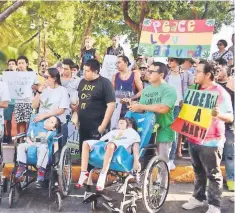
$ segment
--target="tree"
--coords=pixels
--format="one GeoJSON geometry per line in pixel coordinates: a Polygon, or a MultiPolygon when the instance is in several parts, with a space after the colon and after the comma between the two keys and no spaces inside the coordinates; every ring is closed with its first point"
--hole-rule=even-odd
{"type": "MultiPolygon", "coordinates": [[[[54,64],[58,60],[57,56],[66,57],[70,57],[79,62],[80,51],[84,44],[84,37],[89,34],[95,38],[95,43],[94,45],[102,56],[107,48],[111,43],[111,38],[115,35],[126,35],[132,46],[133,47],[137,45],[141,31],[142,24],[144,17],[155,19],[169,20],[174,19],[216,18],[215,33],[219,30],[223,23],[228,25],[232,23],[232,13],[228,12],[233,6],[228,2],[222,2],[176,1],[114,1],[99,1],[92,0],[88,1],[28,1],[9,14],[0,24],[0,48],[6,57],[4,60],[11,57],[16,57],[20,54],[25,54],[30,60],[31,66],[36,66],[39,58],[43,57],[44,52],[46,52],[46,57],[50,64],[54,64]],[[39,31],[41,36],[41,54],[38,55],[39,39],[38,41],[39,31]],[[42,25],[45,20],[49,23],[47,29],[42,25]],[[36,25],[35,29],[30,28],[31,23],[36,25]],[[45,45],[46,51],[43,50],[45,45]]],[[[0,17],[12,6],[21,1],[18,0],[13,3],[10,1],[0,1],[0,17]]]]}
{"type": "MultiPolygon", "coordinates": [[[[16,11],[19,7],[23,6],[24,2],[21,0],[19,0],[15,2],[1,13],[0,16],[0,22],[2,22],[9,16],[16,11]]],[[[1,6],[2,5],[3,6],[6,2],[2,2],[1,6]]]]}

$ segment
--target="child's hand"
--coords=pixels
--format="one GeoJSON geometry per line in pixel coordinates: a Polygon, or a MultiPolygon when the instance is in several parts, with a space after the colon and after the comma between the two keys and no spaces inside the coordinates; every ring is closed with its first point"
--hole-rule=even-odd
{"type": "Polygon", "coordinates": [[[133,167],[134,171],[140,172],[141,170],[141,165],[138,160],[134,160],[134,162],[133,167]]]}

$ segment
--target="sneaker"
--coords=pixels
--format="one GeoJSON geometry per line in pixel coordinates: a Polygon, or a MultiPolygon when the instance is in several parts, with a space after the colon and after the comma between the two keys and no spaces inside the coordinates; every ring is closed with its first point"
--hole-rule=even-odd
{"type": "Polygon", "coordinates": [[[74,187],[77,189],[81,189],[79,188],[83,187],[84,183],[87,179],[89,176],[89,172],[85,171],[82,171],[80,174],[79,180],[77,184],[76,183],[74,187]]]}
{"type": "Polygon", "coordinates": [[[191,197],[186,203],[182,205],[182,208],[187,210],[191,210],[198,207],[202,207],[205,206],[205,201],[202,201],[202,202],[198,200],[194,197],[191,197]]]}
{"type": "Polygon", "coordinates": [[[37,181],[36,184],[36,189],[40,189],[43,188],[43,181],[37,181]]]}
{"type": "Polygon", "coordinates": [[[97,191],[103,191],[104,189],[106,178],[107,174],[105,173],[100,173],[97,183],[96,188],[97,191]]]}
{"type": "Polygon", "coordinates": [[[229,191],[235,191],[235,181],[229,180],[227,180],[227,186],[229,191]]]}
{"type": "Polygon", "coordinates": [[[41,167],[39,169],[38,167],[37,180],[38,181],[44,181],[45,171],[45,169],[41,167]]]}
{"type": "Polygon", "coordinates": [[[170,160],[168,163],[168,167],[169,171],[175,170],[176,166],[177,165],[175,165],[173,160],[170,160]]]}
{"type": "Polygon", "coordinates": [[[221,213],[220,207],[219,209],[218,207],[211,205],[209,205],[209,208],[206,213],[221,213]]]}
{"type": "Polygon", "coordinates": [[[21,178],[23,176],[26,171],[26,169],[25,165],[21,164],[20,164],[17,169],[15,176],[17,178],[21,178]]]}

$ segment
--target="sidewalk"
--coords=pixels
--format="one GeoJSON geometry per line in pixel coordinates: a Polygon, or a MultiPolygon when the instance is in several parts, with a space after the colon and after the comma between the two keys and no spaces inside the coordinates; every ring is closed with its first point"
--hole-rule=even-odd
{"type": "MultiPolygon", "coordinates": [[[[193,183],[194,181],[194,176],[193,167],[192,169],[190,158],[187,153],[184,153],[182,159],[177,159],[175,160],[176,168],[174,171],[171,171],[170,176],[170,178],[172,182],[185,183],[193,183]]],[[[73,178],[73,182],[77,182],[80,172],[80,166],[78,165],[73,165],[72,170],[73,178]]],[[[6,164],[4,169],[3,170],[3,175],[9,177],[13,167],[13,164],[6,164]]],[[[16,133],[16,125],[14,121],[14,114],[13,116],[13,120],[12,125],[13,123],[12,131],[12,135],[15,135],[16,133]]],[[[224,177],[225,175],[225,171],[224,162],[222,162],[221,168],[223,175],[224,177]]]]}
{"type": "MultiPolygon", "coordinates": [[[[189,157],[185,157],[181,159],[175,161],[176,165],[176,169],[170,173],[170,178],[172,182],[185,183],[193,183],[194,181],[194,174],[189,157]]],[[[80,165],[73,165],[72,168],[72,176],[73,182],[77,182],[80,172],[80,165]]],[[[6,164],[3,170],[3,175],[7,177],[9,177],[13,167],[13,164],[6,164]]],[[[223,175],[224,177],[225,173],[225,168],[222,161],[222,165],[221,167],[223,175]]]]}

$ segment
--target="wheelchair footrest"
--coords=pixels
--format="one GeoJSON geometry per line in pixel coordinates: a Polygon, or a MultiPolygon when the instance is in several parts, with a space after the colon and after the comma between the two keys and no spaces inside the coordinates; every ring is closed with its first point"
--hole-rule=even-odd
{"type": "Polygon", "coordinates": [[[89,192],[87,196],[84,198],[83,203],[88,204],[86,203],[90,203],[98,199],[96,198],[98,197],[95,193],[89,192]]]}

